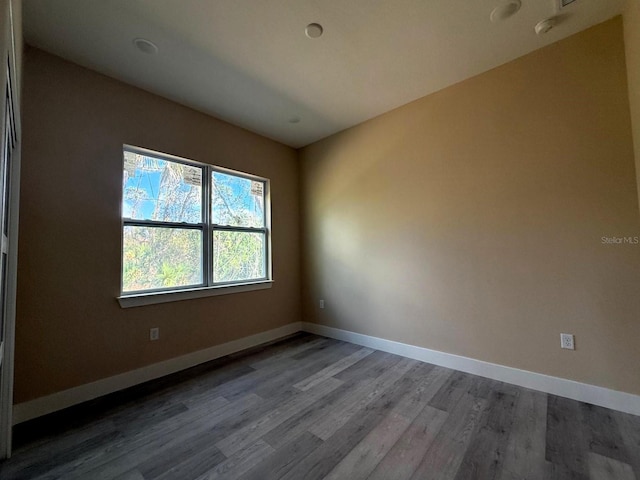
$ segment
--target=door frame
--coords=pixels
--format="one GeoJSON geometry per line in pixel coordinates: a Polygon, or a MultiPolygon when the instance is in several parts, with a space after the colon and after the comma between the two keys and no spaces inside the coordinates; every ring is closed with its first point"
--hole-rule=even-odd
{"type": "Polygon", "coordinates": [[[0,108],[2,131],[1,148],[4,149],[5,135],[4,126],[5,120],[7,84],[9,85],[10,105],[13,128],[13,143],[8,182],[9,193],[8,220],[8,242],[7,269],[5,297],[4,347],[0,377],[0,460],[11,457],[12,437],[12,428],[15,330],[18,228],[21,134],[20,109],[20,76],[21,66],[17,54],[21,38],[16,38],[16,31],[21,32],[21,15],[19,2],[12,0],[0,0],[0,16],[2,23],[0,33],[0,108]]]}

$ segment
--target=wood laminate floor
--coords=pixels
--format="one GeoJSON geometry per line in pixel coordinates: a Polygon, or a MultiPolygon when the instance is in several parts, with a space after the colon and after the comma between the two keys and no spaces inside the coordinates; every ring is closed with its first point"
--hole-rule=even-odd
{"type": "Polygon", "coordinates": [[[15,456],[0,466],[1,479],[115,479],[119,480],[214,479],[299,480],[332,479],[421,479],[484,480],[545,479],[640,480],[640,418],[330,339],[301,334],[271,345],[237,354],[20,425],[15,430],[15,456]]]}

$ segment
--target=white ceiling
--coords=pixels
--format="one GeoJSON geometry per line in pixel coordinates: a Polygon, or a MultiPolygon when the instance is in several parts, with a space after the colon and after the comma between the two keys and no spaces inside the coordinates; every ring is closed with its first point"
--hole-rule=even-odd
{"type": "Polygon", "coordinates": [[[621,13],[625,0],[577,0],[563,10],[560,24],[544,36],[535,35],[534,24],[556,13],[555,0],[522,0],[522,9],[512,18],[496,24],[488,20],[492,9],[506,0],[24,0],[24,23],[26,42],[95,70],[297,148],[521,56],[621,13]],[[160,47],[157,55],[143,54],[133,46],[133,38],[148,38],[160,47]],[[305,26],[313,21],[323,24],[325,34],[319,39],[308,39],[304,33],[305,26]],[[288,123],[295,115],[301,119],[299,123],[288,123]]]}

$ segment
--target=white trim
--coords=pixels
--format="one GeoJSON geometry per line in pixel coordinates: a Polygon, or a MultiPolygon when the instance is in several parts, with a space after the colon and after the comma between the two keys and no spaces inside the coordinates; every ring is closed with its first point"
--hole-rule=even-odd
{"type": "Polygon", "coordinates": [[[175,358],[110,377],[15,405],[13,409],[13,419],[16,424],[72,406],[86,401],[164,376],[249,348],[287,336],[301,330],[301,322],[295,322],[281,327],[194,352],[175,358]]]}
{"type": "Polygon", "coordinates": [[[514,368],[398,342],[307,322],[295,322],[281,327],[151,365],[15,405],[12,410],[15,425],[98,397],[189,368],[196,365],[302,331],[337,339],[418,360],[544,392],[640,416],[640,396],[583,383],[514,368]]]}
{"type": "Polygon", "coordinates": [[[398,342],[317,324],[302,322],[302,329],[307,332],[332,338],[426,362],[540,391],[640,416],[640,396],[597,386],[496,364],[421,347],[398,342]]]}
{"type": "Polygon", "coordinates": [[[260,280],[262,281],[238,284],[203,287],[191,289],[153,292],[123,295],[117,298],[121,308],[127,308],[155,304],[199,298],[211,296],[223,295],[272,288],[273,280],[260,280]]]}

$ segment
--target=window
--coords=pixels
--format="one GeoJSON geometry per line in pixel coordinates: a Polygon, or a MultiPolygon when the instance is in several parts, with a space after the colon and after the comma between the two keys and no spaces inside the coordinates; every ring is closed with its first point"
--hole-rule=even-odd
{"type": "Polygon", "coordinates": [[[122,295],[161,293],[169,291],[188,290],[270,281],[269,180],[260,177],[125,145],[124,152],[122,216],[123,222],[122,277],[122,295]]]}

